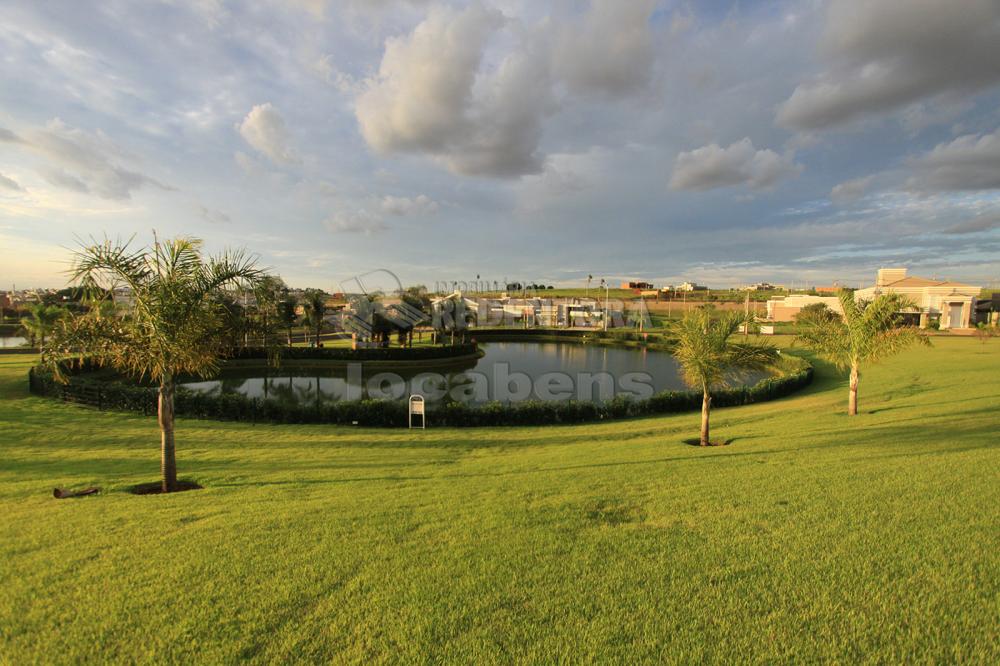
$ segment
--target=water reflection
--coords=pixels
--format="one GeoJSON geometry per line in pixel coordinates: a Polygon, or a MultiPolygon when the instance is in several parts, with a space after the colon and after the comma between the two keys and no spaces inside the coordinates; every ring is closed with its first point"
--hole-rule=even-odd
{"type": "MultiPolygon", "coordinates": [[[[419,393],[432,402],[447,398],[464,402],[480,403],[492,400],[515,402],[528,399],[545,400],[593,400],[601,402],[623,393],[642,398],[664,390],[685,390],[675,358],[664,352],[568,343],[493,342],[480,345],[485,353],[480,359],[436,367],[388,367],[384,365],[352,364],[345,366],[285,365],[281,368],[228,367],[217,380],[186,383],[186,387],[215,394],[235,394],[296,404],[317,404],[335,400],[382,399],[404,399],[412,393],[419,393]]],[[[762,377],[762,373],[746,378],[747,383],[754,383],[762,377]]]]}

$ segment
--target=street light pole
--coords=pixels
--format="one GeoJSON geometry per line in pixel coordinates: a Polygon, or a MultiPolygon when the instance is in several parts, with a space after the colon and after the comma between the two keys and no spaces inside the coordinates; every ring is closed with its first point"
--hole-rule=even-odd
{"type": "Polygon", "coordinates": [[[606,282],[606,280],[602,279],[602,284],[603,282],[606,290],[605,310],[604,315],[604,331],[607,331],[608,326],[609,308],[609,283],[606,282]]]}

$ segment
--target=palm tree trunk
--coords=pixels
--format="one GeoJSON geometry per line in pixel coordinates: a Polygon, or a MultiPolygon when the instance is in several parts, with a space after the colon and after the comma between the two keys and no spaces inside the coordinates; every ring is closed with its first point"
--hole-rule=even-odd
{"type": "Polygon", "coordinates": [[[705,388],[703,394],[702,415],[700,445],[703,446],[708,446],[710,443],[709,437],[710,437],[709,421],[711,397],[707,388],[705,388]]]}
{"type": "Polygon", "coordinates": [[[177,487],[177,478],[174,431],[174,385],[171,377],[166,377],[161,383],[158,402],[158,420],[161,431],[161,458],[162,492],[167,493],[175,491],[177,487]]]}
{"type": "Polygon", "coordinates": [[[851,366],[849,384],[849,403],[848,414],[853,416],[857,414],[857,397],[859,374],[858,364],[854,361],[851,366]]]}

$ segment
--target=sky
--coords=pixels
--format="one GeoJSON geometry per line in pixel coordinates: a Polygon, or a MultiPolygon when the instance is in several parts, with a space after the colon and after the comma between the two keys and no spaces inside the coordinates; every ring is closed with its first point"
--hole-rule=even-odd
{"type": "Polygon", "coordinates": [[[692,280],[720,287],[762,280],[799,285],[870,283],[881,266],[907,266],[912,274],[1000,286],[1000,2],[993,0],[807,0],[781,1],[563,0],[292,0],[8,1],[0,4],[0,287],[62,287],[73,248],[90,239],[190,235],[203,239],[209,252],[244,246],[292,286],[339,290],[355,276],[387,268],[405,285],[479,279],[582,286],[587,278],[644,279],[661,284],[692,280]]]}

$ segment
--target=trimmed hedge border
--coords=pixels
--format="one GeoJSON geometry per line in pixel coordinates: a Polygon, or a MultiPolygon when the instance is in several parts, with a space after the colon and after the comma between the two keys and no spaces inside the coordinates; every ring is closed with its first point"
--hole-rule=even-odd
{"type": "MultiPolygon", "coordinates": [[[[620,396],[602,404],[575,401],[555,402],[529,401],[508,404],[496,401],[476,406],[455,402],[429,407],[428,422],[434,426],[469,427],[535,425],[578,423],[700,410],[702,395],[696,391],[665,391],[643,400],[620,396]]],[[[208,395],[178,387],[175,396],[175,413],[182,417],[269,423],[319,423],[376,427],[406,427],[408,417],[405,401],[373,400],[348,401],[307,405],[251,398],[238,394],[208,395]]],[[[67,384],[60,384],[47,372],[32,368],[29,372],[29,389],[34,394],[107,410],[124,410],[148,415],[156,413],[157,389],[75,375],[70,376],[67,384]]],[[[799,357],[782,356],[782,375],[765,379],[752,386],[720,390],[713,394],[713,407],[724,407],[751,404],[785,397],[809,385],[813,378],[813,366],[799,357]]],[[[72,372],[84,372],[95,368],[86,360],[72,372]]]]}
{"type": "Polygon", "coordinates": [[[12,337],[19,336],[22,326],[20,323],[0,323],[0,337],[12,337]]]}

